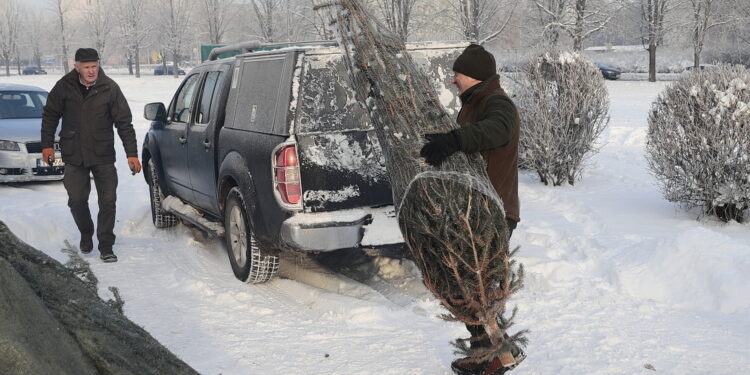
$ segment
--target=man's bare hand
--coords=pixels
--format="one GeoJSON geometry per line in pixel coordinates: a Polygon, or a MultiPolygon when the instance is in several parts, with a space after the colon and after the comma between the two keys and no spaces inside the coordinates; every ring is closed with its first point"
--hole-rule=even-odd
{"type": "Polygon", "coordinates": [[[55,160],[55,156],[54,149],[52,148],[44,148],[42,151],[42,160],[50,166],[52,166],[55,160]]]}
{"type": "Polygon", "coordinates": [[[141,171],[141,165],[137,157],[128,157],[128,164],[133,176],[141,171]]]}

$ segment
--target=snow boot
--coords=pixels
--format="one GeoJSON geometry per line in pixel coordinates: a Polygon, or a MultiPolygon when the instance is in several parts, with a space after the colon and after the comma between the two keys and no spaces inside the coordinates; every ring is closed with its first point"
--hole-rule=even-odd
{"type": "Polygon", "coordinates": [[[79,248],[82,254],[88,254],[92,252],[93,248],[93,241],[91,236],[81,235],[81,239],[79,244],[79,248]]]}
{"type": "Polygon", "coordinates": [[[118,258],[117,257],[113,252],[112,249],[100,249],[100,259],[104,262],[106,263],[117,262],[118,258]]]}

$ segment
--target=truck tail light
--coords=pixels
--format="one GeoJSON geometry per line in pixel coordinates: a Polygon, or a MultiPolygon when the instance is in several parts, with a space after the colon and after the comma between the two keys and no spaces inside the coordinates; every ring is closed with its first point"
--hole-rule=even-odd
{"type": "Polygon", "coordinates": [[[294,145],[289,145],[281,148],[275,153],[274,174],[274,182],[277,192],[284,204],[296,205],[300,204],[301,196],[301,189],[300,172],[296,146],[294,145]]]}

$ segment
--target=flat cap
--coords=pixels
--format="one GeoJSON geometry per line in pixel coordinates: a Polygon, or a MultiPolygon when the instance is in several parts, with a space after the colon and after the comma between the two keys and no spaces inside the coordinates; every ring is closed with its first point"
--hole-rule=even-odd
{"type": "Polygon", "coordinates": [[[75,62],[81,62],[98,61],[99,57],[98,53],[95,49],[91,48],[79,48],[75,54],[75,62]]]}

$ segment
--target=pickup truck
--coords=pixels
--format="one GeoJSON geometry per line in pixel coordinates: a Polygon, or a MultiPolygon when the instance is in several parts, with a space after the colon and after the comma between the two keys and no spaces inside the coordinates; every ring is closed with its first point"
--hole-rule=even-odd
{"type": "MultiPolygon", "coordinates": [[[[366,250],[403,247],[403,241],[396,222],[390,187],[381,148],[366,112],[351,89],[340,49],[334,45],[304,45],[300,46],[262,45],[256,42],[220,48],[212,57],[235,47],[245,52],[230,58],[208,60],[188,73],[169,104],[151,103],[144,108],[144,117],[152,122],[144,141],[142,159],[150,192],[152,220],[157,228],[171,227],[182,219],[218,237],[224,237],[231,267],[236,277],[249,283],[260,283],[272,279],[278,270],[280,251],[325,252],[337,250],[366,250]]],[[[455,111],[460,104],[451,87],[451,63],[467,44],[463,43],[425,43],[409,45],[408,50],[413,59],[432,79],[448,112],[455,111]]]]}

